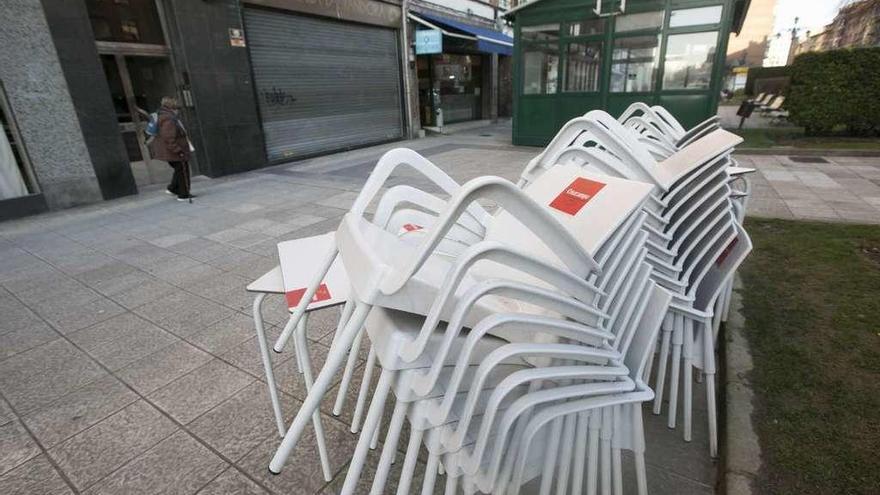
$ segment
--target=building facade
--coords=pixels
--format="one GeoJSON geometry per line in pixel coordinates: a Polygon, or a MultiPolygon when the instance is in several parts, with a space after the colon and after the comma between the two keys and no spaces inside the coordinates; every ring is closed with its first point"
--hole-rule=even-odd
{"type": "Polygon", "coordinates": [[[565,122],[592,109],[603,109],[616,116],[634,102],[664,105],[686,126],[691,126],[715,114],[723,79],[727,42],[730,32],[739,32],[749,3],[743,0],[642,0],[593,2],[585,0],[533,0],[507,13],[514,23],[516,44],[514,52],[514,107],[513,138],[514,144],[545,145],[565,122]]]}
{"type": "Polygon", "coordinates": [[[808,32],[806,38],[798,44],[795,50],[795,55],[813,51],[827,51],[848,48],[873,47],[880,46],[880,0],[860,0],[845,6],[840,10],[831,23],[827,25],[823,31],[812,35],[808,32]]]}
{"type": "Polygon", "coordinates": [[[327,153],[417,136],[421,130],[459,121],[494,118],[511,107],[499,85],[508,80],[512,39],[504,35],[500,18],[505,8],[496,1],[466,0],[343,0],[325,3],[308,0],[18,0],[0,9],[0,115],[4,131],[0,143],[0,219],[135,194],[139,188],[168,181],[170,167],[150,157],[143,129],[163,96],[176,96],[182,105],[181,115],[195,150],[191,165],[194,173],[216,177],[327,153]],[[417,54],[417,35],[425,30],[437,34],[441,43],[431,51],[417,54]]]}

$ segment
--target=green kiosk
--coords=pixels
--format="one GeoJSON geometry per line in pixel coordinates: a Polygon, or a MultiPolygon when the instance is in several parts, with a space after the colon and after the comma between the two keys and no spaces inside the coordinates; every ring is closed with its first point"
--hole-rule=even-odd
{"type": "Polygon", "coordinates": [[[666,107],[688,128],[716,113],[724,73],[725,55],[729,33],[740,31],[750,0],[533,0],[509,11],[505,16],[513,22],[515,34],[513,91],[514,96],[513,144],[545,146],[564,123],[593,109],[602,109],[618,117],[631,103],[639,101],[666,107]]]}

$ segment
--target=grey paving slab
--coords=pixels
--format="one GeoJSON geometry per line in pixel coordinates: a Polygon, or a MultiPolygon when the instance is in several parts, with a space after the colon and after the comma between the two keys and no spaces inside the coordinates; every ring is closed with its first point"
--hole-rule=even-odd
{"type": "Polygon", "coordinates": [[[179,336],[186,336],[194,334],[211,324],[231,316],[232,311],[217,303],[184,291],[177,291],[136,308],[134,312],[147,319],[179,336]]]}
{"type": "MultiPolygon", "coordinates": [[[[273,413],[270,406],[267,384],[260,381],[255,381],[200,416],[188,425],[190,431],[206,442],[229,459],[237,461],[268,438],[273,437],[280,440],[273,413]]],[[[302,403],[283,393],[280,401],[286,418],[291,418],[302,403]]]]}
{"type": "Polygon", "coordinates": [[[177,430],[174,423],[144,401],[137,401],[97,424],[47,451],[80,491],[89,487],[128,462],[142,454],[177,430]]]}
{"type": "Polygon", "coordinates": [[[194,493],[227,468],[228,464],[186,433],[178,431],[149,450],[99,482],[83,493],[91,495],[113,495],[123,493],[158,493],[189,494],[194,493]]]}
{"type": "Polygon", "coordinates": [[[0,493],[8,495],[62,495],[74,493],[44,455],[39,455],[26,462],[14,469],[0,476],[0,493]]]}
{"type": "Polygon", "coordinates": [[[11,331],[0,334],[0,361],[12,356],[56,339],[60,337],[58,333],[47,325],[37,320],[11,331]]]}
{"type": "Polygon", "coordinates": [[[126,313],[70,334],[69,338],[98,361],[111,370],[117,370],[177,341],[177,337],[142,318],[132,313],[126,313]]]}
{"type": "Polygon", "coordinates": [[[225,495],[229,494],[248,495],[264,495],[269,493],[250,479],[234,468],[229,468],[209,483],[198,492],[199,495],[225,495]]]}
{"type": "Polygon", "coordinates": [[[186,424],[231,396],[254,381],[253,377],[218,359],[215,359],[148,395],[150,400],[180,422],[186,424]]]}
{"type": "Polygon", "coordinates": [[[12,470],[18,466],[40,454],[41,450],[23,426],[19,421],[10,421],[3,425],[0,425],[0,451],[0,475],[12,470]]]}
{"type": "Polygon", "coordinates": [[[24,422],[45,448],[50,448],[56,445],[99,422],[137,400],[138,396],[116,378],[108,375],[70,393],[60,398],[48,405],[24,417],[24,422]]]}
{"type": "Polygon", "coordinates": [[[102,368],[85,354],[61,338],[16,355],[0,363],[0,391],[20,414],[26,414],[50,403],[60,397],[90,383],[107,374],[102,368]]]}
{"type": "Polygon", "coordinates": [[[145,357],[118,371],[118,377],[135,389],[138,393],[145,395],[167,384],[181,376],[211,360],[211,355],[186,342],[180,341],[145,357]]]}

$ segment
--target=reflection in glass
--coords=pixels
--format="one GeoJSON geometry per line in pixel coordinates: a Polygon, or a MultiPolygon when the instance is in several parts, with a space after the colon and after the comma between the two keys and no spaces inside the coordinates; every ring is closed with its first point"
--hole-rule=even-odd
{"type": "Polygon", "coordinates": [[[706,89],[710,86],[713,62],[716,48],[717,32],[697,33],[673,35],[668,36],[666,54],[664,66],[663,89],[706,89]]]}
{"type": "Polygon", "coordinates": [[[591,92],[598,91],[599,77],[601,69],[601,61],[602,43],[598,42],[591,43],[569,43],[567,49],[567,58],[565,72],[565,81],[564,92],[591,92]]]}
{"type": "Polygon", "coordinates": [[[560,24],[543,24],[545,25],[525,26],[521,27],[521,38],[523,42],[555,42],[559,39],[560,24]]]}
{"type": "Polygon", "coordinates": [[[618,16],[615,20],[615,32],[625,32],[643,29],[658,28],[662,26],[664,13],[663,11],[658,11],[654,12],[647,12],[632,14],[618,16]]]}
{"type": "Polygon", "coordinates": [[[603,19],[590,19],[581,21],[569,23],[567,26],[567,32],[568,36],[585,36],[602,34],[604,32],[605,20],[603,19]]]}
{"type": "Polygon", "coordinates": [[[716,24],[720,22],[723,9],[722,5],[715,6],[685,9],[673,10],[670,15],[669,28],[710,24],[716,24]]]}
{"type": "Polygon", "coordinates": [[[531,46],[523,50],[523,63],[524,67],[523,88],[524,94],[551,94],[556,93],[558,76],[559,56],[556,46],[531,46]]]}
{"type": "Polygon", "coordinates": [[[620,38],[615,39],[612,59],[611,80],[611,92],[649,92],[653,90],[655,76],[659,63],[659,55],[660,37],[652,35],[620,38]]]}
{"type": "Polygon", "coordinates": [[[29,194],[24,172],[25,158],[17,130],[13,126],[11,115],[7,115],[8,109],[2,87],[0,87],[0,200],[15,198],[29,194]]]}

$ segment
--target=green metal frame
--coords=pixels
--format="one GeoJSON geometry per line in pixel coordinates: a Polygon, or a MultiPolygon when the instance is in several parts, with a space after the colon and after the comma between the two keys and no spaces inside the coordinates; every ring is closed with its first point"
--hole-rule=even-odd
{"type": "MultiPolygon", "coordinates": [[[[616,16],[605,17],[604,33],[600,35],[570,37],[566,35],[566,23],[596,18],[592,11],[596,2],[589,0],[543,0],[512,14],[515,41],[513,67],[513,144],[544,146],[552,138],[560,127],[569,119],[593,109],[603,109],[617,115],[634,101],[665,105],[686,127],[696,124],[716,113],[722,81],[728,38],[732,28],[734,5],[742,0],[628,0],[626,14],[656,11],[664,11],[662,27],[631,31],[615,35],[616,16]],[[710,83],[707,89],[682,89],[666,90],[662,89],[668,35],[711,32],[718,32],[710,83]],[[613,46],[615,39],[651,34],[660,36],[659,58],[653,88],[652,92],[610,93],[610,84],[613,46]],[[557,93],[523,95],[523,50],[529,44],[522,41],[521,32],[522,26],[559,23],[560,35],[558,41],[559,60],[557,78],[557,93]],[[602,41],[601,75],[598,92],[580,93],[562,91],[567,63],[567,44],[576,41],[602,41]],[[670,13],[673,9],[723,6],[720,22],[716,24],[669,28],[670,13]]],[[[611,9],[611,2],[605,1],[605,8],[611,9]]]]}

